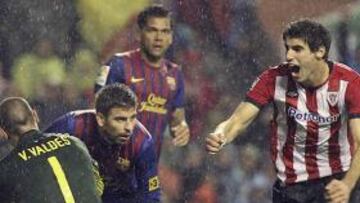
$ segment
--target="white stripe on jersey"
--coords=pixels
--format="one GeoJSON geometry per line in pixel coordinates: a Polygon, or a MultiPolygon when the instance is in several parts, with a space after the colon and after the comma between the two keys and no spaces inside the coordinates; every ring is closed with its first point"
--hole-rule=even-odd
{"type": "MultiPolygon", "coordinates": [[[[319,176],[322,177],[329,175],[333,172],[332,171],[329,160],[329,145],[328,140],[330,139],[331,133],[331,125],[327,125],[326,127],[320,127],[318,130],[318,134],[317,151],[316,155],[317,163],[319,170],[319,176]]],[[[317,112],[324,117],[329,117],[331,116],[328,102],[327,101],[329,84],[327,83],[317,90],[316,94],[316,98],[318,109],[317,107],[317,112]]]]}
{"type": "MultiPolygon", "coordinates": [[[[285,166],[283,160],[283,152],[282,150],[284,146],[286,140],[287,134],[287,127],[278,127],[281,126],[285,126],[287,125],[286,120],[287,122],[287,115],[285,114],[286,110],[285,102],[286,98],[286,91],[285,91],[288,84],[288,80],[287,77],[277,77],[276,80],[275,90],[274,95],[276,108],[278,109],[278,113],[279,113],[276,119],[276,123],[278,124],[277,130],[276,128],[278,138],[277,140],[277,144],[276,148],[277,152],[275,163],[276,167],[278,171],[278,178],[283,181],[285,181],[286,177],[285,172],[285,166]]],[[[276,146],[271,146],[274,147],[276,146]]]]}
{"type": "MultiPolygon", "coordinates": [[[[305,180],[309,177],[306,171],[305,156],[305,146],[307,134],[307,121],[305,120],[300,120],[294,119],[301,124],[296,126],[296,131],[294,139],[294,149],[293,154],[294,158],[293,163],[295,172],[297,176],[296,182],[297,181],[305,180]]],[[[305,89],[301,88],[298,84],[296,85],[298,94],[297,109],[302,112],[308,112],[308,110],[306,106],[306,94],[305,89]]]]}
{"type": "Polygon", "coordinates": [[[348,121],[348,114],[346,113],[345,102],[345,93],[348,85],[348,81],[346,81],[340,80],[339,92],[338,105],[339,110],[342,116],[341,119],[341,123],[342,123],[341,127],[339,131],[340,136],[339,137],[340,153],[340,158],[342,166],[343,171],[347,171],[350,167],[352,157],[348,155],[351,154],[350,149],[350,145],[347,138],[348,134],[348,126],[346,122],[348,121]]]}

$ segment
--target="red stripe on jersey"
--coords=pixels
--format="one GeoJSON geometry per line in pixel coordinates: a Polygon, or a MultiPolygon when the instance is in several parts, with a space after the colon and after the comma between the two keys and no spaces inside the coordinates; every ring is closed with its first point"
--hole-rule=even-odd
{"type": "Polygon", "coordinates": [[[81,139],[82,139],[83,132],[85,124],[85,121],[83,116],[77,116],[78,119],[75,119],[75,131],[74,129],[75,136],[81,139]]]}
{"type": "MultiPolygon", "coordinates": [[[[144,89],[146,85],[146,81],[144,75],[144,70],[143,72],[144,67],[144,63],[141,57],[141,55],[140,51],[137,51],[136,53],[135,51],[131,58],[132,66],[132,74],[131,72],[132,77],[137,78],[141,78],[145,79],[141,82],[133,84],[132,89],[136,94],[138,98],[139,103],[139,107],[142,108],[141,105],[142,102],[146,102],[147,98],[146,92],[144,89]]],[[[139,120],[143,120],[144,114],[144,112],[141,113],[137,115],[139,120]]]]}
{"type": "Polygon", "coordinates": [[[271,127],[270,128],[271,148],[271,156],[273,163],[275,163],[277,158],[278,152],[277,148],[278,138],[277,130],[278,128],[278,123],[276,121],[278,115],[278,111],[279,111],[276,107],[276,105],[274,105],[273,119],[270,123],[271,127]]]}
{"type": "MultiPolygon", "coordinates": [[[[156,122],[156,126],[154,127],[154,131],[155,135],[152,136],[156,136],[155,143],[157,158],[159,159],[161,151],[161,145],[163,138],[163,133],[161,133],[165,130],[163,129],[166,124],[164,125],[167,115],[161,115],[157,114],[156,122]]],[[[157,81],[158,90],[157,90],[159,94],[160,95],[164,98],[167,98],[167,100],[170,99],[163,93],[166,92],[166,78],[164,78],[164,74],[160,71],[158,71],[155,75],[154,80],[157,81]]],[[[168,102],[166,103],[170,102],[170,101],[166,101],[168,102]]]]}
{"type": "MultiPolygon", "coordinates": [[[[341,161],[340,158],[340,154],[339,135],[339,130],[341,127],[341,116],[340,116],[338,121],[331,124],[331,137],[330,137],[328,142],[329,142],[329,163],[333,173],[336,172],[342,171],[341,161]]],[[[336,107],[338,106],[330,106],[330,115],[334,115],[339,114],[339,109],[336,107]]]]}
{"type": "MultiPolygon", "coordinates": [[[[319,178],[319,172],[316,154],[317,156],[317,144],[319,137],[319,125],[315,122],[311,120],[307,122],[307,129],[305,153],[305,159],[306,169],[309,175],[309,179],[319,178]]],[[[310,113],[318,115],[317,95],[317,91],[313,89],[309,89],[311,90],[306,90],[306,105],[310,113]]]]}
{"type": "MultiPolygon", "coordinates": [[[[144,63],[144,73],[145,81],[147,82],[146,86],[144,90],[147,94],[147,95],[154,94],[152,86],[153,86],[153,82],[151,77],[152,73],[152,72],[158,70],[154,67],[153,67],[146,63],[144,63]]],[[[154,115],[155,113],[147,111],[146,111],[142,114],[147,117],[145,117],[141,120],[142,124],[148,128],[151,132],[153,137],[157,142],[158,139],[158,134],[156,134],[154,135],[153,129],[155,128],[154,123],[154,115]]],[[[158,96],[160,95],[155,95],[158,96]]]]}
{"type": "Polygon", "coordinates": [[[171,93],[167,80],[167,76],[174,77],[169,74],[169,68],[167,63],[164,63],[163,66],[164,66],[166,70],[166,74],[161,76],[163,77],[163,80],[162,87],[161,87],[163,90],[162,94],[164,98],[171,98],[170,92],[171,93]]]}
{"type": "MultiPolygon", "coordinates": [[[[285,182],[288,183],[292,183],[296,181],[297,176],[295,172],[293,160],[293,153],[295,141],[296,127],[297,125],[294,117],[289,117],[288,115],[287,119],[287,123],[288,129],[287,136],[285,144],[283,148],[283,157],[284,161],[286,178],[285,182]]],[[[288,113],[288,108],[291,107],[296,108],[297,104],[298,96],[294,97],[292,97],[286,96],[286,110],[288,113]]],[[[296,89],[296,85],[293,80],[289,79],[288,86],[288,91],[293,91],[291,92],[297,91],[296,89]]]]}
{"type": "MultiPolygon", "coordinates": [[[[170,95],[171,92],[168,84],[167,77],[169,76],[173,77],[169,74],[170,67],[169,69],[169,64],[164,62],[162,65],[161,70],[158,75],[161,79],[161,83],[159,83],[159,87],[161,91],[160,94],[163,98],[167,98],[166,106],[170,106],[169,102],[173,101],[172,95],[170,95]]],[[[159,157],[161,150],[161,145],[163,137],[163,132],[166,125],[167,120],[172,112],[169,111],[173,109],[167,108],[168,111],[166,115],[157,115],[157,124],[154,130],[158,136],[155,144],[156,144],[157,154],[159,157]]],[[[176,79],[175,77],[175,81],[177,82],[176,79]]]]}
{"type": "Polygon", "coordinates": [[[85,128],[87,129],[87,138],[84,138],[84,140],[87,139],[91,139],[91,137],[93,137],[95,133],[98,133],[96,132],[95,132],[97,128],[98,125],[96,119],[96,113],[93,114],[89,113],[90,114],[85,114],[86,118],[85,128]]]}
{"type": "Polygon", "coordinates": [[[152,81],[152,88],[154,93],[158,95],[162,95],[161,92],[162,88],[161,90],[161,86],[160,82],[161,83],[163,79],[160,75],[160,70],[155,70],[157,71],[152,71],[152,75],[151,79],[152,77],[151,83],[152,81]]]}
{"type": "MultiPolygon", "coordinates": [[[[339,131],[341,127],[341,116],[340,116],[337,122],[332,123],[331,126],[331,136],[329,139],[329,149],[329,162],[332,172],[333,173],[342,171],[342,167],[340,157],[339,133],[339,131]]],[[[339,88],[339,81],[335,78],[330,78],[329,83],[328,92],[338,92],[339,88]]],[[[331,116],[336,115],[340,115],[339,109],[337,105],[337,104],[333,106],[328,102],[330,114],[331,116]]]]}
{"type": "MultiPolygon", "coordinates": [[[[154,139],[155,148],[157,156],[158,159],[160,155],[160,154],[162,139],[162,131],[160,131],[158,127],[162,125],[160,121],[163,116],[163,115],[152,113],[150,115],[151,127],[154,139]]],[[[152,68],[154,67],[148,67],[151,71],[151,77],[150,77],[152,92],[158,96],[160,96],[167,99],[167,98],[163,96],[162,91],[161,85],[164,81],[164,79],[161,75],[160,73],[161,71],[161,67],[156,69],[152,68]]]]}

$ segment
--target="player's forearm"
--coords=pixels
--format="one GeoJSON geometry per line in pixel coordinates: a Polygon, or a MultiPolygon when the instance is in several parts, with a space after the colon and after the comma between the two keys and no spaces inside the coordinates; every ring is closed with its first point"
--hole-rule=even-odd
{"type": "Polygon", "coordinates": [[[255,118],[257,114],[260,111],[256,108],[254,108],[248,103],[241,103],[237,108],[231,117],[227,120],[218,125],[218,126],[215,132],[218,130],[222,130],[225,136],[226,142],[228,143],[235,139],[238,136],[243,134],[243,133],[252,122],[255,118]]]}
{"type": "Polygon", "coordinates": [[[236,137],[242,135],[243,133],[246,129],[249,124],[250,123],[244,123],[238,122],[236,118],[230,118],[230,119],[220,124],[219,126],[223,126],[225,138],[226,138],[226,142],[229,143],[233,141],[236,137]]]}
{"type": "Polygon", "coordinates": [[[173,112],[172,117],[170,121],[170,125],[171,127],[175,127],[185,122],[186,124],[185,117],[185,110],[183,108],[179,108],[177,109],[173,112]]]}
{"type": "Polygon", "coordinates": [[[350,188],[351,190],[355,185],[356,183],[359,178],[360,174],[360,144],[360,119],[358,118],[354,119],[351,119],[350,122],[350,129],[355,141],[356,150],[355,151],[351,164],[350,168],[343,179],[343,180],[350,188]]]}
{"type": "Polygon", "coordinates": [[[359,178],[360,174],[360,149],[358,148],[357,148],[352,161],[350,168],[343,179],[344,182],[348,185],[351,190],[353,189],[356,183],[359,178]]]}

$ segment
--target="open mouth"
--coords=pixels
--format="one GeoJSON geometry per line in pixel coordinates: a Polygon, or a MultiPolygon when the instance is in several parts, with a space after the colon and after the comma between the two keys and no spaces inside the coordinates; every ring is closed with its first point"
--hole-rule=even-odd
{"type": "Polygon", "coordinates": [[[280,64],[280,66],[285,67],[288,72],[291,73],[299,73],[300,69],[301,68],[297,65],[287,62],[282,62],[284,63],[280,64]]]}
{"type": "Polygon", "coordinates": [[[300,67],[296,65],[290,65],[289,63],[289,71],[292,73],[298,73],[300,71],[300,67]]]}
{"type": "Polygon", "coordinates": [[[153,45],[154,49],[162,49],[162,46],[160,45],[154,45],[154,47],[153,45]]]}

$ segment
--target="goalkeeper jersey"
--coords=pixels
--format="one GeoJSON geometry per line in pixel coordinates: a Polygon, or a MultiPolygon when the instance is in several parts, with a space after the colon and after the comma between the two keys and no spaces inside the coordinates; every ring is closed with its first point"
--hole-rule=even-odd
{"type": "Polygon", "coordinates": [[[84,144],[78,138],[63,134],[43,134],[35,130],[32,130],[21,137],[18,144],[12,152],[4,159],[0,163],[0,198],[1,202],[13,202],[20,203],[25,202],[30,203],[71,203],[75,202],[92,203],[96,203],[101,202],[100,198],[102,185],[97,169],[96,164],[91,158],[84,144]]]}

